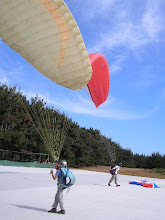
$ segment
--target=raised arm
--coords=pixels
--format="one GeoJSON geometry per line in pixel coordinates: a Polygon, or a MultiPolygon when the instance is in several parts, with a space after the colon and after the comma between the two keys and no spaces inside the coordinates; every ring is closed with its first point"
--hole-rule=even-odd
{"type": "Polygon", "coordinates": [[[57,176],[54,176],[53,171],[52,169],[50,172],[50,173],[52,176],[53,180],[56,180],[57,178],[57,176]]]}

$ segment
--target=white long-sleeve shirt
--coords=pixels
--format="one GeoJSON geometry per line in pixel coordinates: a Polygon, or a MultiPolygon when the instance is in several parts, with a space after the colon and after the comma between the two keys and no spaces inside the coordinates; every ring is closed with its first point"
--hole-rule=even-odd
{"type": "Polygon", "coordinates": [[[116,169],[115,174],[117,174],[120,168],[120,166],[116,165],[116,166],[112,168],[115,169],[116,169]]]}

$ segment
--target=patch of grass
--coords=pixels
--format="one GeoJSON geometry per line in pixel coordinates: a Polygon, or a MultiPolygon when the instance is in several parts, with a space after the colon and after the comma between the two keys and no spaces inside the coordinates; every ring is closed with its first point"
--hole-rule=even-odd
{"type": "Polygon", "coordinates": [[[161,168],[154,168],[153,171],[159,173],[163,175],[165,175],[165,169],[161,168]]]}

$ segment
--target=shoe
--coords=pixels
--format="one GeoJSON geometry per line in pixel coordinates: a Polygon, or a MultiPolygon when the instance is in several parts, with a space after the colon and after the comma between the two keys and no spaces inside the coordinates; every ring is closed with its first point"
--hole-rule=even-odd
{"type": "Polygon", "coordinates": [[[108,182],[108,186],[111,186],[110,182],[109,184],[108,182]]]}
{"type": "Polygon", "coordinates": [[[60,214],[65,214],[65,210],[61,210],[56,213],[60,214]]]}
{"type": "Polygon", "coordinates": [[[53,213],[57,213],[57,212],[56,208],[53,208],[47,212],[53,213]]]}
{"type": "Polygon", "coordinates": [[[116,184],[116,188],[117,187],[121,185],[116,184]]]}

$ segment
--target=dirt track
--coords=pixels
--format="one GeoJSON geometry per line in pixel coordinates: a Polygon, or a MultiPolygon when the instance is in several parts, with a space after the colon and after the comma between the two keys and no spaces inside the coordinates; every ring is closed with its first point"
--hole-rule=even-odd
{"type": "MultiPolygon", "coordinates": [[[[136,176],[147,177],[154,178],[165,179],[165,175],[163,175],[148,169],[131,168],[127,168],[121,167],[121,168],[118,173],[124,175],[136,176]]],[[[109,173],[109,167],[105,166],[97,166],[93,167],[89,167],[79,168],[81,170],[86,170],[91,171],[102,172],[109,173]]]]}

